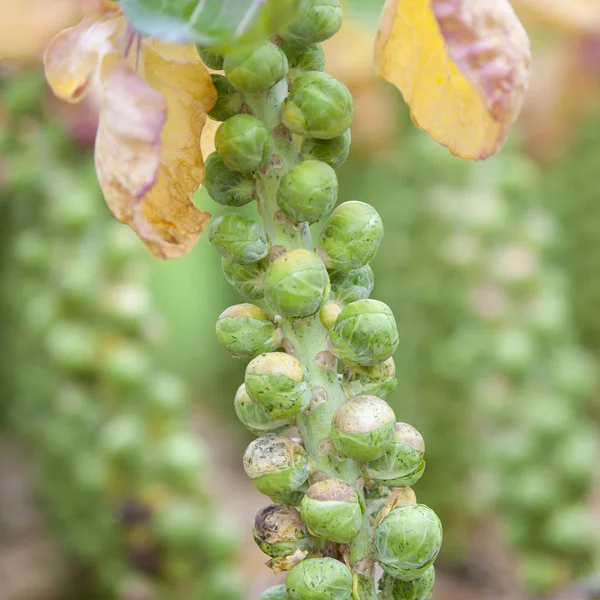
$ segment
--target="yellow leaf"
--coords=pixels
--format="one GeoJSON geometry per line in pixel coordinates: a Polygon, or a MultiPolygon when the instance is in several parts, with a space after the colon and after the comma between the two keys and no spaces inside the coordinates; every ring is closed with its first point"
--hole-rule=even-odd
{"type": "Polygon", "coordinates": [[[499,151],[521,109],[530,78],[531,56],[527,35],[507,0],[387,0],[382,15],[376,43],[376,65],[378,74],[399,88],[410,107],[414,122],[459,157],[481,160],[499,151]]]}

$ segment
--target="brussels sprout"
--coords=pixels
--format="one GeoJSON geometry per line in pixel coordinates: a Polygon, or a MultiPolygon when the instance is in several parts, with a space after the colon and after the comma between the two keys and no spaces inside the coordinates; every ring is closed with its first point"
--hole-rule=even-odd
{"type": "Polygon", "coordinates": [[[227,281],[237,290],[239,294],[246,298],[258,300],[264,297],[263,282],[269,263],[266,258],[258,262],[248,265],[240,264],[223,259],[222,262],[222,270],[227,281]]]}
{"type": "Polygon", "coordinates": [[[308,0],[299,18],[295,20],[289,28],[281,33],[281,37],[286,41],[302,46],[318,42],[324,41],[332,37],[341,28],[343,16],[343,11],[339,0],[308,0]]]}
{"type": "Polygon", "coordinates": [[[221,157],[215,152],[210,154],[205,163],[206,175],[203,185],[209,195],[213,200],[222,205],[241,207],[253,201],[255,192],[255,182],[251,177],[232,170],[226,165],[221,157]]]}
{"type": "Polygon", "coordinates": [[[337,302],[332,301],[328,301],[322,306],[320,313],[320,317],[321,321],[326,328],[329,329],[333,326],[342,309],[337,302]]]}
{"type": "Polygon", "coordinates": [[[568,482],[568,486],[583,489],[589,486],[597,462],[599,447],[597,431],[594,427],[578,425],[576,430],[571,430],[572,426],[565,424],[568,428],[568,432],[562,440],[554,446],[552,465],[558,471],[560,479],[568,482]]]}
{"type": "Polygon", "coordinates": [[[102,373],[108,380],[117,385],[130,388],[141,387],[150,375],[151,371],[151,358],[146,348],[138,343],[124,341],[120,341],[113,345],[107,346],[99,358],[99,367],[102,373]]]}
{"type": "Polygon", "coordinates": [[[435,581],[435,568],[431,566],[419,577],[411,581],[404,581],[394,578],[386,573],[381,583],[381,589],[386,600],[428,600],[432,594],[435,581]]]}
{"type": "Polygon", "coordinates": [[[389,359],[378,365],[370,367],[364,367],[357,365],[347,365],[344,374],[344,386],[349,396],[366,395],[372,395],[381,398],[386,398],[390,396],[396,388],[398,382],[395,376],[395,364],[393,358],[389,359]]]}
{"type": "Polygon", "coordinates": [[[303,365],[294,357],[288,354],[279,352],[261,354],[251,361],[246,370],[245,382],[247,391],[251,399],[264,408],[269,418],[275,420],[285,419],[289,421],[308,408],[311,400],[311,391],[308,379],[308,373],[303,365]]]}
{"type": "Polygon", "coordinates": [[[288,71],[288,61],[285,53],[277,46],[268,40],[257,45],[246,47],[225,57],[224,68],[225,73],[234,87],[244,92],[258,92],[269,89],[284,78],[288,71]]]}
{"type": "Polygon", "coordinates": [[[309,487],[301,503],[300,511],[303,520],[311,533],[320,538],[338,543],[349,543],[360,533],[362,522],[362,512],[358,496],[354,488],[342,480],[338,479],[327,479],[316,483],[309,487]]]}
{"type": "Polygon", "coordinates": [[[272,587],[267,590],[261,595],[260,600],[287,600],[287,593],[284,585],[278,585],[272,587]]]}
{"type": "Polygon", "coordinates": [[[333,558],[312,558],[304,560],[291,570],[287,577],[285,585],[289,600],[349,600],[352,594],[353,579],[351,571],[341,562],[333,558]]]}
{"type": "Polygon", "coordinates": [[[243,101],[242,94],[235,89],[229,80],[225,76],[218,74],[211,74],[211,80],[218,94],[214,107],[209,111],[208,116],[214,120],[219,121],[225,121],[240,112],[243,101]]]}
{"type": "Polygon", "coordinates": [[[326,222],[321,233],[317,252],[323,259],[329,270],[351,271],[365,266],[375,257],[383,236],[383,224],[380,216],[374,208],[366,203],[355,201],[350,201],[342,204],[337,207],[326,222]]]}
{"type": "Polygon", "coordinates": [[[404,423],[396,423],[391,443],[382,457],[366,465],[366,473],[368,477],[383,485],[396,488],[414,485],[423,475],[425,464],[423,458],[425,447],[422,435],[411,425],[404,423]]]}
{"type": "Polygon", "coordinates": [[[240,304],[227,309],[219,316],[216,326],[217,340],[235,358],[252,358],[262,353],[275,351],[282,346],[283,335],[281,329],[276,325],[272,317],[260,308],[251,304],[240,304]]]}
{"type": "Polygon", "coordinates": [[[383,569],[392,577],[405,581],[410,581],[423,576],[433,563],[439,553],[442,543],[442,526],[438,517],[431,509],[424,505],[408,504],[394,509],[380,522],[376,528],[373,540],[373,546],[376,557],[383,569]]]}
{"type": "Polygon", "coordinates": [[[145,435],[140,420],[129,415],[123,415],[108,422],[101,432],[100,439],[100,444],[103,451],[118,467],[128,468],[139,463],[142,455],[145,442],[145,435]]]}
{"type": "Polygon", "coordinates": [[[286,54],[289,66],[288,79],[292,81],[303,72],[308,71],[323,71],[326,64],[326,58],[321,44],[317,43],[306,46],[299,46],[292,43],[284,42],[281,47],[286,54]]]}
{"type": "Polygon", "coordinates": [[[156,448],[155,458],[152,462],[152,470],[159,476],[161,480],[183,489],[195,489],[198,475],[207,468],[207,459],[206,450],[200,440],[190,435],[179,434],[169,436],[161,441],[156,448]]]}
{"type": "Polygon", "coordinates": [[[254,539],[262,552],[271,557],[276,558],[290,556],[299,550],[309,550],[312,546],[312,541],[297,509],[288,506],[270,505],[260,510],[254,519],[253,530],[254,539]]]}
{"type": "Polygon", "coordinates": [[[277,420],[271,420],[266,411],[262,406],[252,400],[246,391],[245,384],[242,384],[236,393],[234,402],[235,412],[239,419],[250,432],[257,436],[261,436],[267,433],[279,433],[290,426],[291,422],[285,419],[277,420]]]}
{"type": "Polygon", "coordinates": [[[267,256],[269,247],[265,233],[259,223],[250,218],[240,214],[226,214],[214,220],[209,230],[209,239],[212,244],[223,257],[230,261],[243,264],[249,264],[254,263],[267,256]]]}
{"type": "Polygon", "coordinates": [[[47,347],[51,359],[63,369],[80,373],[93,370],[96,364],[96,355],[99,341],[96,332],[91,328],[83,324],[66,322],[60,322],[53,326],[49,333],[47,340],[47,347]]]}
{"type": "Polygon", "coordinates": [[[266,495],[286,494],[299,489],[307,480],[310,472],[309,457],[302,446],[286,437],[273,434],[268,434],[253,441],[246,450],[243,458],[244,470],[256,488],[262,493],[266,495]]]}
{"type": "Polygon", "coordinates": [[[253,116],[245,114],[239,114],[230,118],[218,127],[215,137],[215,147],[226,166],[235,171],[244,172],[250,172],[264,167],[270,160],[274,151],[274,143],[270,133],[260,120],[253,116]]]}
{"type": "Polygon", "coordinates": [[[597,548],[598,537],[593,515],[586,505],[558,506],[557,511],[549,518],[544,528],[544,538],[551,547],[562,553],[577,554],[585,554],[597,548]]]}
{"type": "Polygon", "coordinates": [[[158,508],[152,519],[153,528],[158,540],[178,548],[197,548],[197,542],[208,519],[206,514],[200,507],[198,503],[191,501],[178,500],[163,505],[158,508]]]}
{"type": "Polygon", "coordinates": [[[219,71],[223,69],[224,60],[224,56],[209,49],[198,47],[198,52],[204,64],[210,69],[219,71]]]}
{"type": "Polygon", "coordinates": [[[374,277],[372,269],[369,265],[365,266],[355,270],[347,271],[338,271],[330,274],[331,292],[331,298],[343,305],[360,300],[369,298],[374,286],[374,277]]]}
{"type": "Polygon", "coordinates": [[[334,415],[331,428],[331,438],[337,451],[343,456],[361,462],[366,462],[374,460],[382,456],[390,444],[394,433],[395,423],[395,414],[389,405],[383,400],[374,396],[357,396],[346,401],[337,409],[334,415]]]}
{"type": "Polygon", "coordinates": [[[334,170],[324,162],[310,160],[297,165],[285,174],[280,183],[277,200],[280,207],[285,214],[296,223],[303,222],[315,223],[326,216],[332,211],[337,201],[338,189],[338,181],[334,170]]]}
{"type": "Polygon", "coordinates": [[[344,84],[327,74],[311,70],[300,75],[294,80],[289,94],[284,103],[282,111],[282,121],[293,133],[306,137],[311,137],[321,139],[331,139],[341,135],[350,127],[353,119],[353,106],[352,97],[348,89],[344,84]]]}
{"type": "Polygon", "coordinates": [[[347,129],[344,133],[333,138],[324,140],[315,138],[305,138],[300,149],[304,160],[318,160],[329,164],[332,168],[336,169],[343,165],[349,156],[351,143],[351,130],[347,129]]]}
{"type": "Polygon", "coordinates": [[[162,422],[166,419],[180,415],[186,409],[188,402],[188,396],[186,387],[179,378],[165,373],[159,373],[152,375],[144,388],[143,399],[143,403],[150,417],[162,422]]]}
{"type": "Polygon", "coordinates": [[[276,259],[270,266],[264,280],[265,299],[279,315],[290,318],[310,316],[317,313],[329,294],[329,278],[324,264],[316,254],[304,249],[297,249],[288,252],[276,259]]]}
{"type": "Polygon", "coordinates": [[[394,317],[389,307],[383,303],[375,300],[367,299],[357,301],[350,304],[340,313],[329,333],[332,352],[337,358],[364,366],[375,366],[389,359],[399,345],[398,333],[394,317]]]}
{"type": "Polygon", "coordinates": [[[499,500],[502,505],[518,511],[541,514],[551,510],[565,501],[566,491],[567,491],[561,479],[557,478],[553,467],[545,466],[531,466],[512,474],[511,478],[506,480],[500,492],[499,500]]]}

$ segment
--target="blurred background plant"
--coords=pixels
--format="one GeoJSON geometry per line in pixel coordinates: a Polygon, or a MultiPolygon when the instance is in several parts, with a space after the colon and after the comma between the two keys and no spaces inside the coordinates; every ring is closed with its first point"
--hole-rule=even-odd
{"type": "MultiPolygon", "coordinates": [[[[398,388],[389,400],[399,418],[412,423],[427,439],[428,475],[420,484],[420,498],[441,516],[446,534],[436,598],[520,599],[544,592],[568,600],[586,592],[586,576],[600,570],[598,481],[598,362],[600,355],[600,212],[595,170],[600,151],[597,1],[580,0],[567,12],[551,2],[515,1],[535,41],[535,80],[518,133],[499,157],[481,164],[461,162],[416,130],[390,86],[371,75],[373,28],[383,1],[346,1],[352,12],[339,35],[325,44],[329,72],[346,82],[356,99],[352,157],[340,172],[340,201],[362,198],[374,204],[386,224],[386,236],[374,266],[377,296],[393,308],[402,340],[396,356],[398,388]]],[[[35,568],[51,573],[37,594],[12,582],[33,571],[25,562],[17,577],[0,576],[0,597],[15,600],[46,598],[52,580],[57,598],[254,598],[265,582],[257,583],[254,566],[262,559],[246,527],[262,499],[245,484],[238,458],[248,441],[236,420],[232,400],[245,365],[233,365],[214,337],[214,320],[236,300],[204,235],[190,256],[168,264],[152,260],[126,229],[112,221],[100,197],[88,150],[95,128],[95,103],[66,108],[49,98],[36,63],[48,36],[77,19],[78,0],[4,1],[0,33],[0,204],[3,208],[2,234],[2,402],[0,409],[3,460],[29,488],[44,519],[27,517],[58,549],[35,568]],[[218,503],[224,505],[230,525],[214,521],[218,503]],[[237,539],[244,546],[234,566],[237,539]]],[[[12,571],[15,542],[0,537],[0,573],[12,571]]],[[[196,205],[220,214],[200,189],[196,205]]],[[[0,521],[15,524],[19,508],[13,501],[10,515],[0,521]]],[[[0,484],[0,510],[11,492],[0,484]]]]}

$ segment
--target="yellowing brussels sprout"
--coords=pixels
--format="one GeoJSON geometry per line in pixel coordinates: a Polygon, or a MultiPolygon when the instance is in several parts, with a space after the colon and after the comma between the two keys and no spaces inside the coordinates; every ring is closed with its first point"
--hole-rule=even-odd
{"type": "Polygon", "coordinates": [[[251,399],[264,408],[270,419],[277,420],[283,419],[290,420],[309,407],[311,399],[311,391],[308,380],[308,373],[303,365],[294,357],[288,354],[280,352],[260,354],[250,362],[246,370],[245,382],[247,391],[251,399]]]}
{"type": "Polygon", "coordinates": [[[330,216],[324,226],[319,239],[318,253],[323,259],[328,269],[343,271],[351,271],[365,266],[375,257],[383,236],[383,224],[380,216],[374,208],[368,204],[356,201],[350,201],[339,205],[330,216]]]}
{"type": "Polygon", "coordinates": [[[264,294],[263,284],[266,271],[269,265],[267,258],[252,264],[241,264],[222,259],[222,269],[226,279],[243,297],[257,300],[263,298],[264,294]]]}
{"type": "Polygon", "coordinates": [[[282,121],[293,133],[306,137],[325,139],[331,139],[341,135],[350,127],[353,119],[353,106],[352,97],[348,89],[344,84],[327,74],[311,70],[300,75],[294,80],[289,94],[284,103],[282,113],[282,121]]]}
{"type": "Polygon", "coordinates": [[[287,577],[285,585],[289,600],[349,600],[352,594],[353,577],[348,567],[341,562],[333,558],[313,558],[304,560],[291,570],[287,577]]]}
{"type": "Polygon", "coordinates": [[[321,44],[317,43],[306,46],[299,46],[292,43],[284,42],[281,47],[286,54],[289,66],[288,78],[291,82],[304,71],[323,71],[326,64],[326,58],[321,44]]]}
{"type": "Polygon", "coordinates": [[[225,259],[236,263],[249,264],[257,262],[268,255],[269,247],[266,235],[259,223],[252,219],[240,214],[227,214],[216,219],[212,222],[209,233],[209,241],[225,259]]]}
{"type": "Polygon", "coordinates": [[[423,475],[425,464],[423,459],[425,448],[423,437],[414,427],[405,423],[396,423],[392,441],[381,458],[366,464],[366,473],[368,477],[383,485],[394,488],[414,485],[423,475]]]}
{"type": "Polygon", "coordinates": [[[342,480],[338,479],[328,479],[316,483],[309,487],[301,503],[300,511],[303,520],[313,535],[337,543],[350,543],[360,532],[363,516],[358,496],[354,488],[342,480]]]}
{"type": "Polygon", "coordinates": [[[342,7],[339,0],[308,0],[299,17],[292,24],[289,28],[281,33],[281,37],[285,40],[303,46],[317,42],[321,42],[330,38],[341,28],[343,15],[342,7]]]}
{"type": "Polygon", "coordinates": [[[374,287],[374,277],[372,269],[369,265],[365,266],[355,270],[347,271],[337,271],[330,274],[331,292],[331,298],[340,304],[345,305],[358,300],[368,299],[374,287]]]}
{"type": "Polygon", "coordinates": [[[235,89],[231,83],[225,76],[218,74],[211,74],[211,80],[217,92],[217,99],[215,104],[208,114],[211,119],[218,121],[225,121],[238,113],[242,106],[243,99],[241,93],[235,89]]]}
{"type": "Polygon", "coordinates": [[[262,552],[271,557],[278,558],[290,556],[299,550],[309,550],[312,546],[313,541],[297,509],[289,506],[271,505],[260,510],[254,519],[253,530],[254,539],[262,552]]]}
{"type": "Polygon", "coordinates": [[[330,139],[305,138],[300,149],[304,160],[317,160],[322,161],[330,165],[331,167],[336,169],[343,165],[349,156],[351,143],[351,130],[349,129],[340,135],[330,139]]]}
{"type": "Polygon", "coordinates": [[[433,563],[437,557],[441,548],[443,536],[441,522],[435,513],[425,505],[409,504],[394,509],[382,520],[376,528],[373,540],[373,548],[377,559],[384,570],[393,577],[405,581],[410,581],[423,576],[433,563]]]}
{"type": "Polygon", "coordinates": [[[205,163],[206,174],[203,185],[207,192],[213,200],[222,205],[240,207],[252,202],[255,198],[255,181],[249,176],[232,170],[226,165],[221,157],[215,152],[210,154],[205,163]]]}
{"type": "Polygon", "coordinates": [[[344,386],[349,396],[368,395],[372,395],[381,398],[388,398],[394,391],[398,383],[395,374],[396,370],[394,360],[391,358],[379,364],[371,367],[356,365],[347,365],[344,374],[344,386]]]}
{"type": "Polygon", "coordinates": [[[307,481],[310,471],[309,458],[302,446],[286,437],[273,434],[267,434],[252,442],[247,448],[243,458],[244,470],[256,488],[262,493],[266,495],[286,494],[299,489],[307,481]]]}
{"type": "Polygon", "coordinates": [[[380,586],[384,597],[388,600],[429,600],[432,594],[435,582],[435,568],[431,566],[419,577],[411,581],[404,581],[394,578],[387,574],[385,574],[380,586]]]}
{"type": "Polygon", "coordinates": [[[343,456],[361,462],[366,462],[374,460],[382,456],[390,444],[394,433],[395,423],[395,414],[389,405],[383,400],[374,396],[357,396],[346,401],[335,411],[331,429],[331,438],[337,451],[343,456]]]}
{"type": "Polygon", "coordinates": [[[265,409],[260,405],[252,400],[246,391],[245,384],[242,384],[236,393],[234,403],[235,412],[239,419],[252,434],[259,436],[265,435],[267,433],[279,433],[289,427],[291,422],[285,419],[275,420],[270,419],[265,409]]]}
{"type": "Polygon", "coordinates": [[[274,149],[274,143],[270,133],[260,120],[253,116],[245,114],[239,114],[230,118],[221,124],[217,130],[215,137],[215,144],[216,150],[226,166],[235,171],[244,172],[250,172],[264,167],[271,159],[274,149]]]}
{"type": "Polygon", "coordinates": [[[218,71],[223,70],[224,57],[220,54],[215,52],[208,49],[199,47],[198,52],[204,64],[210,69],[218,71]]]}
{"type": "Polygon", "coordinates": [[[286,55],[279,47],[269,41],[238,50],[226,56],[224,62],[224,71],[232,85],[239,90],[246,92],[256,92],[267,90],[285,77],[288,71],[288,63],[286,55]]]}
{"type": "Polygon", "coordinates": [[[287,593],[284,584],[280,585],[274,586],[267,590],[261,595],[260,600],[287,600],[287,593]]]}
{"type": "Polygon", "coordinates": [[[270,266],[264,280],[265,299],[274,310],[281,316],[290,318],[310,316],[317,313],[329,294],[329,278],[324,264],[316,254],[304,249],[297,249],[288,252],[276,259],[270,266]]]}

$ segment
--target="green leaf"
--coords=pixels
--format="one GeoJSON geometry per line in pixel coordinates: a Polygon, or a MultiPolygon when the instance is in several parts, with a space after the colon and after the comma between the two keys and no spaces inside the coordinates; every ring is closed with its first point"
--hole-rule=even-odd
{"type": "Polygon", "coordinates": [[[230,51],[232,47],[268,38],[288,26],[299,14],[306,0],[120,0],[126,16],[131,25],[138,33],[168,42],[176,43],[193,42],[203,47],[216,49],[222,52],[230,51]]]}

